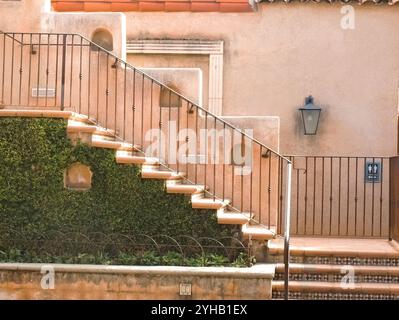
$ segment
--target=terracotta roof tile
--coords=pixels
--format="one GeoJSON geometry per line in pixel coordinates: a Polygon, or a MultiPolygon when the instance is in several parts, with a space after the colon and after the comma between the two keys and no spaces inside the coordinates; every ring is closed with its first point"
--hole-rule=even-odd
{"type": "Polygon", "coordinates": [[[395,4],[399,2],[399,0],[260,0],[260,2],[266,2],[270,3],[275,2],[283,2],[287,3],[296,2],[309,3],[307,2],[316,3],[340,3],[345,4],[354,3],[363,4],[372,3],[381,5],[386,4],[391,5],[395,4]]]}
{"type": "Polygon", "coordinates": [[[52,2],[53,8],[54,10],[59,11],[84,11],[84,2],[80,2],[74,1],[75,2],[69,1],[54,1],[52,2]]]}
{"type": "Polygon", "coordinates": [[[139,10],[142,11],[164,11],[165,9],[165,2],[161,1],[140,1],[139,4],[139,10]]]}
{"type": "Polygon", "coordinates": [[[84,4],[84,11],[111,11],[111,3],[109,2],[99,2],[89,1],[85,1],[84,4]]]}
{"type": "Polygon", "coordinates": [[[196,1],[198,2],[192,2],[191,7],[191,11],[196,12],[212,12],[219,11],[219,7],[220,7],[219,3],[213,2],[202,2],[196,1]]]}
{"type": "Polygon", "coordinates": [[[53,9],[56,11],[77,11],[96,12],[100,11],[104,12],[113,11],[119,12],[130,11],[169,11],[167,12],[178,11],[207,12],[251,12],[252,8],[249,4],[248,0],[52,0],[53,9]]]}
{"type": "Polygon", "coordinates": [[[189,1],[184,1],[178,2],[173,1],[169,1],[165,2],[165,11],[173,12],[186,11],[190,11],[191,7],[191,2],[189,1]]]}
{"type": "Polygon", "coordinates": [[[138,11],[139,9],[139,3],[137,2],[131,2],[127,3],[112,3],[111,6],[111,10],[116,12],[127,11],[138,11]]]}
{"type": "Polygon", "coordinates": [[[225,1],[221,3],[220,4],[219,12],[249,12],[253,11],[251,7],[246,4],[240,3],[229,3],[225,1]]]}

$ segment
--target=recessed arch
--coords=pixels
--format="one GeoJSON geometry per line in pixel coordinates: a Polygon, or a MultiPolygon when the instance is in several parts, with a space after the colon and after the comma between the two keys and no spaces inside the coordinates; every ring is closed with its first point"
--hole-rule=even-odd
{"type": "Polygon", "coordinates": [[[92,180],[92,172],[89,166],[86,165],[79,162],[75,162],[68,167],[65,171],[64,178],[64,184],[66,188],[76,190],[86,190],[91,188],[92,180]]]}
{"type": "MultiPolygon", "coordinates": [[[[106,29],[102,28],[97,28],[93,33],[91,39],[92,42],[103,48],[108,51],[113,51],[113,37],[111,32],[106,29]]],[[[95,46],[92,46],[92,51],[93,49],[95,51],[99,49],[95,46]]]]}

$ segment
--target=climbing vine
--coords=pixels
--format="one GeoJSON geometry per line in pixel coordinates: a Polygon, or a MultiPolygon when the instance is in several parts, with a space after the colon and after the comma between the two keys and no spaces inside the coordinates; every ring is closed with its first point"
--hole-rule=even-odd
{"type": "MultiPolygon", "coordinates": [[[[62,119],[36,118],[0,118],[0,218],[1,224],[19,232],[26,239],[42,234],[44,236],[55,230],[62,232],[92,232],[132,234],[136,233],[176,235],[190,235],[196,237],[218,237],[231,234],[231,228],[218,225],[213,211],[199,210],[192,210],[189,197],[182,195],[172,195],[165,193],[163,180],[141,180],[139,167],[132,165],[121,165],[116,163],[113,150],[94,148],[79,142],[75,147],[68,138],[66,133],[67,121],[62,119]],[[88,165],[93,173],[92,187],[85,191],[70,190],[64,187],[64,173],[67,166],[77,161],[88,165]]],[[[3,233],[2,237],[8,236],[3,233]]]]}

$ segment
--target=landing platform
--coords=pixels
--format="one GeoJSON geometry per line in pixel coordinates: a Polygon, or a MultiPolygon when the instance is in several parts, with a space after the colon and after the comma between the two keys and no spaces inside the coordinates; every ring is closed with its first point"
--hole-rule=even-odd
{"type": "MultiPolygon", "coordinates": [[[[348,238],[331,238],[309,237],[292,237],[290,240],[290,253],[293,255],[326,256],[341,256],[364,257],[399,258],[399,243],[396,241],[390,241],[387,239],[370,239],[348,238]]],[[[283,239],[275,239],[268,242],[268,249],[270,254],[282,254],[284,244],[283,239]]]]}

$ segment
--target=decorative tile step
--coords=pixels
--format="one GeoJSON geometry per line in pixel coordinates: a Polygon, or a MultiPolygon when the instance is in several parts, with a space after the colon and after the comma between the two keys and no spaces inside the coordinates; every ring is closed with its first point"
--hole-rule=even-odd
{"type": "MultiPolygon", "coordinates": [[[[329,265],[340,265],[363,266],[383,266],[387,267],[392,266],[399,266],[399,259],[395,258],[384,258],[362,257],[346,257],[332,256],[328,257],[324,256],[302,256],[290,255],[290,263],[318,264],[329,265]]],[[[283,256],[280,254],[277,255],[273,254],[268,254],[268,261],[271,263],[279,263],[283,261],[283,256]]]]}
{"type": "Polygon", "coordinates": [[[198,197],[194,197],[191,199],[192,207],[192,208],[197,209],[205,209],[218,210],[222,208],[223,208],[229,204],[228,200],[223,201],[218,199],[208,198],[198,197]]]}
{"type": "Polygon", "coordinates": [[[205,187],[202,185],[179,184],[175,183],[167,183],[166,188],[167,193],[175,193],[192,194],[196,194],[201,193],[205,191],[205,187]]]}
{"type": "MultiPolygon", "coordinates": [[[[377,294],[355,293],[315,293],[309,292],[305,293],[297,292],[289,292],[289,299],[296,300],[399,300],[399,295],[389,294],[377,294]]],[[[284,299],[284,291],[272,291],[272,299],[284,299]]]]}
{"type": "MultiPolygon", "coordinates": [[[[348,274],[348,269],[343,269],[343,274],[323,274],[301,273],[290,273],[289,277],[290,281],[307,281],[312,282],[310,281],[327,282],[340,282],[347,278],[343,278],[348,274]]],[[[356,283],[399,283],[399,276],[383,275],[358,275],[355,273],[353,277],[353,282],[356,283]]],[[[276,281],[280,280],[284,280],[284,273],[276,273],[274,279],[276,281]]]]}
{"type": "Polygon", "coordinates": [[[243,225],[249,222],[251,218],[251,214],[250,213],[240,212],[227,212],[223,209],[221,209],[217,211],[217,219],[219,224],[228,224],[243,225]]]}
{"type": "MultiPolygon", "coordinates": [[[[399,295],[399,283],[355,283],[351,285],[345,283],[345,285],[340,283],[328,282],[304,281],[289,281],[289,291],[294,292],[298,292],[305,293],[309,292],[316,293],[355,293],[372,294],[395,295],[399,295]]],[[[284,291],[284,281],[272,281],[272,291],[284,291]]]]}
{"type": "Polygon", "coordinates": [[[0,117],[39,117],[60,118],[68,119],[74,114],[70,111],[50,110],[30,110],[32,109],[27,110],[21,109],[23,110],[13,109],[1,109],[0,112],[0,117]]]}
{"type": "Polygon", "coordinates": [[[247,239],[252,238],[250,239],[263,240],[269,240],[274,238],[276,233],[272,230],[264,226],[260,225],[249,225],[248,223],[242,226],[242,233],[244,238],[247,239]]]}
{"type": "MultiPolygon", "coordinates": [[[[342,270],[345,270],[345,266],[341,265],[314,264],[291,263],[289,269],[291,274],[337,274],[342,275],[342,270]]],[[[381,266],[356,265],[352,266],[353,270],[356,275],[362,275],[391,276],[399,276],[399,267],[395,266],[391,267],[381,266]]],[[[279,262],[276,266],[276,272],[280,273],[284,272],[284,264],[279,262]]]]}

